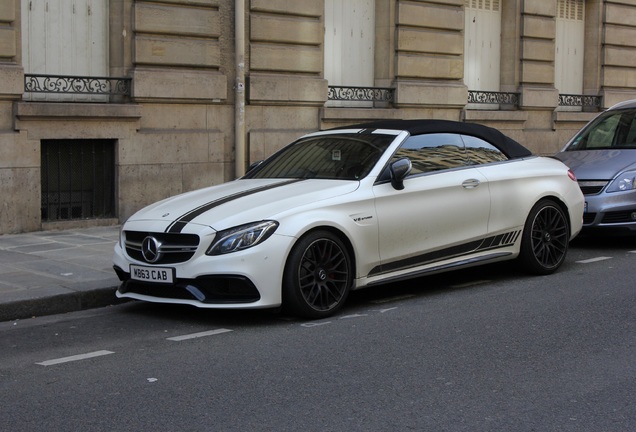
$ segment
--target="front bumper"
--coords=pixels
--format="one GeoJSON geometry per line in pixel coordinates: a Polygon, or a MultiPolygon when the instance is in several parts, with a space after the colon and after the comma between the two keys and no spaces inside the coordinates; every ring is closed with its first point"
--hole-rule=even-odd
{"type": "Polygon", "coordinates": [[[228,304],[251,303],[259,301],[261,297],[259,292],[249,278],[229,275],[225,276],[204,276],[193,279],[178,279],[173,283],[169,284],[144,282],[131,279],[130,274],[115,266],[115,270],[122,283],[117,292],[117,297],[133,297],[137,296],[145,298],[150,297],[167,300],[184,300],[197,303],[210,304],[228,304]]]}
{"type": "Polygon", "coordinates": [[[586,230],[595,229],[601,229],[621,231],[636,231],[636,191],[608,193],[603,192],[597,195],[585,195],[586,209],[584,216],[583,228],[586,230]]]}
{"type": "Polygon", "coordinates": [[[144,266],[150,269],[154,267],[167,268],[166,264],[156,266],[130,257],[118,243],[115,247],[113,261],[115,271],[122,282],[116,293],[118,298],[126,298],[159,303],[186,304],[202,308],[212,308],[241,309],[279,307],[282,302],[281,287],[285,260],[293,239],[275,234],[262,244],[242,251],[218,256],[209,256],[204,253],[208,246],[202,243],[192,258],[185,262],[167,265],[173,270],[174,279],[171,283],[148,282],[131,279],[130,265],[144,266]]]}

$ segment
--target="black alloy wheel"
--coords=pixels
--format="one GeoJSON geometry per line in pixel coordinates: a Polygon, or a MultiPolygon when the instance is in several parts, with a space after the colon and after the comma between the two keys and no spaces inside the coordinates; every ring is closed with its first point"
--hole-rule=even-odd
{"type": "Polygon", "coordinates": [[[352,265],[348,250],[340,239],[329,231],[314,231],[301,238],[291,251],[285,270],[283,288],[283,308],[292,314],[311,319],[323,318],[333,314],[342,307],[349,293],[353,276],[352,265]]]}
{"type": "Polygon", "coordinates": [[[534,206],[529,215],[524,228],[520,255],[519,259],[527,271],[536,274],[550,274],[557,270],[563,263],[567,254],[570,236],[568,219],[560,206],[551,200],[545,199],[540,201],[534,206]]]}

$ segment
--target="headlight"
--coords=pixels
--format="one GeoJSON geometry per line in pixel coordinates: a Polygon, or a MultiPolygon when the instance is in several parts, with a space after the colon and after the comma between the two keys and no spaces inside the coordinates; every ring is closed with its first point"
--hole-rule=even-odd
{"type": "Polygon", "coordinates": [[[628,191],[636,189],[636,171],[631,171],[622,173],[614,179],[606,191],[609,193],[613,192],[628,191]]]}
{"type": "Polygon", "coordinates": [[[264,241],[272,235],[278,226],[278,222],[272,221],[260,221],[239,226],[217,232],[212,244],[205,254],[210,255],[219,255],[243,250],[254,246],[264,241]]]}

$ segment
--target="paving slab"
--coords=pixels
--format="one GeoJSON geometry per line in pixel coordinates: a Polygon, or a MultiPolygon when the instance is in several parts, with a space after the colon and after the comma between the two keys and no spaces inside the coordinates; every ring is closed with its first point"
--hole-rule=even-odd
{"type": "Polygon", "coordinates": [[[21,319],[44,315],[62,313],[103,306],[122,302],[114,296],[119,282],[112,268],[112,260],[113,248],[119,237],[119,226],[104,227],[51,231],[0,236],[0,321],[21,319]]]}

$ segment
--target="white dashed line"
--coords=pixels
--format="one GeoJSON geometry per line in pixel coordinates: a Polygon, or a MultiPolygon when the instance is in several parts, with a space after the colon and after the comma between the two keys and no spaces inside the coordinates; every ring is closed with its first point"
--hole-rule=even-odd
{"type": "Polygon", "coordinates": [[[408,299],[415,297],[415,295],[409,294],[405,295],[403,295],[374,300],[370,301],[370,303],[375,304],[382,304],[397,301],[408,299]]]}
{"type": "Polygon", "coordinates": [[[102,356],[111,354],[115,353],[111,351],[102,350],[99,351],[83,354],[72,356],[55,359],[45,361],[36,363],[40,365],[47,366],[59,364],[69,362],[82,360],[102,356]]]}
{"type": "Polygon", "coordinates": [[[576,261],[576,263],[579,263],[584,264],[602,261],[612,259],[612,257],[606,257],[602,256],[600,257],[592,258],[584,260],[576,261]]]}
{"type": "Polygon", "coordinates": [[[478,285],[490,283],[493,281],[491,280],[479,280],[475,281],[472,281],[464,283],[452,285],[451,288],[455,289],[459,289],[466,288],[478,285]]]}
{"type": "Polygon", "coordinates": [[[318,322],[304,323],[300,325],[303,327],[314,327],[331,324],[331,321],[328,321],[324,322],[318,322]]]}
{"type": "Polygon", "coordinates": [[[208,331],[173,337],[167,338],[167,340],[174,341],[180,341],[198,338],[203,337],[220,334],[225,333],[233,331],[229,329],[217,329],[208,331]]]}

